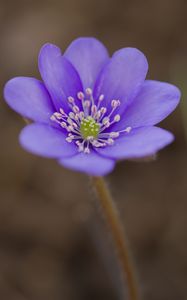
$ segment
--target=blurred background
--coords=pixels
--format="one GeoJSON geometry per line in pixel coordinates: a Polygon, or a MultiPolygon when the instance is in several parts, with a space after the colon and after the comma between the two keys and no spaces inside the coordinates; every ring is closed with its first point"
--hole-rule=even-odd
{"type": "Polygon", "coordinates": [[[62,168],[54,161],[33,156],[21,149],[18,143],[18,135],[24,124],[23,120],[3,102],[3,87],[6,81],[12,77],[21,75],[39,77],[37,66],[37,57],[40,47],[46,42],[56,43],[64,50],[73,39],[80,36],[93,36],[101,40],[108,48],[111,53],[119,48],[128,46],[137,47],[146,54],[150,66],[148,78],[174,83],[182,89],[183,97],[181,106],[165,121],[160,125],[175,133],[176,139],[174,143],[160,153],[157,160],[153,162],[120,162],[113,173],[107,178],[119,209],[123,224],[126,230],[136,266],[143,299],[156,300],[179,300],[187,299],[187,220],[186,216],[187,206],[187,157],[185,138],[187,127],[187,40],[186,36],[187,20],[187,2],[183,0],[149,0],[145,1],[135,0],[50,0],[0,0],[0,84],[1,94],[0,117],[0,258],[0,300],[7,300],[113,300],[120,299],[119,271],[116,267],[116,261],[110,238],[94,200],[92,189],[86,176],[62,168]]]}

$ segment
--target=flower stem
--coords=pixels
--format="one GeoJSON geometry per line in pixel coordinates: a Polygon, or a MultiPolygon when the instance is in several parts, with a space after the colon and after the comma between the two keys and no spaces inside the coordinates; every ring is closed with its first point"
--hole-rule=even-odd
{"type": "Polygon", "coordinates": [[[139,298],[138,295],[137,283],[135,274],[131,260],[128,248],[127,241],[123,229],[122,225],[119,218],[115,204],[105,182],[104,178],[100,177],[90,177],[98,197],[106,220],[110,228],[113,240],[118,253],[119,261],[123,272],[123,276],[125,283],[128,287],[129,300],[136,300],[139,298]]]}

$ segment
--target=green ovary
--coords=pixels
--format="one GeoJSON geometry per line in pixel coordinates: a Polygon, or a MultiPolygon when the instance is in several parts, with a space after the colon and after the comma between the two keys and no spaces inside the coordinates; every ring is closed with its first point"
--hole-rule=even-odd
{"type": "Polygon", "coordinates": [[[87,139],[89,137],[97,138],[99,133],[100,127],[100,126],[91,116],[87,116],[89,117],[83,119],[81,122],[80,127],[80,131],[83,138],[83,139],[87,139]]]}

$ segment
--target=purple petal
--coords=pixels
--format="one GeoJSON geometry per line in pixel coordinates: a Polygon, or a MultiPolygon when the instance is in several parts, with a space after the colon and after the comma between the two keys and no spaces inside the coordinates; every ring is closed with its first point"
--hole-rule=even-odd
{"type": "Polygon", "coordinates": [[[150,126],[152,127],[143,127],[134,129],[129,133],[127,133],[115,140],[114,145],[103,148],[97,148],[97,152],[103,156],[115,159],[126,159],[150,156],[154,154],[159,150],[172,142],[174,138],[171,133],[163,129],[156,127],[150,126]]]}
{"type": "Polygon", "coordinates": [[[50,116],[54,113],[54,108],[49,95],[43,83],[34,78],[24,77],[17,77],[8,81],[6,85],[5,84],[4,95],[6,101],[11,108],[26,118],[28,118],[35,121],[49,123],[50,121],[50,116]]]}
{"type": "Polygon", "coordinates": [[[77,146],[76,146],[72,143],[73,144],[68,143],[65,139],[66,137],[62,131],[58,129],[52,127],[48,125],[33,123],[33,124],[26,126],[22,131],[20,135],[20,142],[23,147],[24,148],[30,152],[39,155],[46,157],[53,158],[66,157],[71,156],[77,153],[77,146]]]}
{"type": "Polygon", "coordinates": [[[96,83],[94,93],[95,98],[98,98],[100,94],[104,94],[105,98],[102,104],[104,106],[110,106],[111,100],[116,99],[121,101],[121,105],[118,110],[119,112],[123,112],[127,105],[129,105],[138,92],[145,79],[147,72],[148,68],[148,64],[146,58],[143,53],[138,50],[134,48],[124,48],[114,53],[113,57],[111,59],[108,64],[104,67],[99,76],[96,83]]]}
{"type": "Polygon", "coordinates": [[[86,173],[93,176],[103,176],[112,171],[114,167],[115,163],[113,160],[102,157],[98,154],[92,151],[92,152],[88,154],[82,153],[77,154],[77,155],[70,158],[64,158],[59,161],[63,166],[71,169],[77,171],[86,173]]]}
{"type": "Polygon", "coordinates": [[[176,107],[179,102],[180,96],[180,92],[178,88],[173,85],[167,83],[155,81],[147,80],[143,85],[139,93],[132,103],[127,109],[124,114],[123,121],[120,122],[113,127],[113,130],[118,130],[124,128],[128,126],[135,127],[147,126],[154,125],[158,123],[168,116],[176,107]]]}
{"type": "Polygon", "coordinates": [[[82,84],[79,76],[77,72],[70,62],[66,58],[62,56],[59,48],[54,45],[50,44],[45,44],[42,48],[39,55],[39,61],[38,59],[40,73],[49,92],[51,96],[55,106],[57,110],[61,107],[69,111],[69,106],[67,101],[67,97],[70,96],[74,97],[76,100],[77,92],[82,91],[82,84]]]}
{"type": "Polygon", "coordinates": [[[65,57],[71,62],[78,72],[83,83],[84,88],[92,88],[99,72],[109,59],[109,56],[107,51],[103,44],[101,42],[94,38],[78,38],[72,42],[65,52],[65,57]]]}

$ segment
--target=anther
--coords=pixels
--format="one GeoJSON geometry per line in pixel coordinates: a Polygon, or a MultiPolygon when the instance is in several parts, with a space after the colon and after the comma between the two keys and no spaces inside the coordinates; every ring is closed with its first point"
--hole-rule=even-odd
{"type": "Polygon", "coordinates": [[[84,150],[84,153],[89,154],[90,152],[89,146],[88,148],[87,146],[84,150]]]}
{"type": "Polygon", "coordinates": [[[125,132],[129,133],[132,129],[132,127],[127,127],[125,130],[125,132]]]}
{"type": "Polygon", "coordinates": [[[119,136],[119,132],[113,132],[109,133],[109,134],[111,138],[115,138],[119,136]]]}
{"type": "Polygon", "coordinates": [[[71,132],[72,130],[73,132],[73,127],[74,126],[71,125],[67,126],[67,131],[71,132]]]}
{"type": "Polygon", "coordinates": [[[91,104],[89,100],[85,100],[84,105],[86,108],[89,108],[91,104]]]}
{"type": "Polygon", "coordinates": [[[84,112],[82,110],[79,114],[79,116],[80,120],[84,118],[84,112]]]}
{"type": "Polygon", "coordinates": [[[101,116],[101,112],[99,110],[95,115],[95,119],[97,119],[98,120],[101,116]]]}
{"type": "Polygon", "coordinates": [[[79,119],[79,114],[78,113],[74,115],[76,116],[74,118],[77,122],[79,119]]]}
{"type": "Polygon", "coordinates": [[[72,109],[73,109],[74,113],[78,113],[80,111],[78,106],[74,105],[72,109]]]}
{"type": "Polygon", "coordinates": [[[111,106],[114,108],[118,108],[116,107],[120,106],[120,101],[118,100],[112,100],[111,102],[111,106]]]}
{"type": "Polygon", "coordinates": [[[117,114],[116,116],[115,114],[114,120],[115,122],[119,122],[121,118],[119,114],[117,114]]]}
{"type": "Polygon", "coordinates": [[[73,121],[72,126],[77,129],[78,127],[78,125],[74,122],[73,121]]]}
{"type": "Polygon", "coordinates": [[[97,110],[97,106],[96,105],[92,105],[91,110],[91,111],[93,115],[96,114],[97,110]]]}
{"type": "Polygon", "coordinates": [[[68,102],[71,104],[74,104],[75,101],[73,97],[69,96],[68,98],[68,102]]]}
{"type": "Polygon", "coordinates": [[[100,102],[104,100],[104,95],[102,93],[99,97],[98,101],[99,99],[99,103],[100,102]]]}
{"type": "Polygon", "coordinates": [[[68,116],[67,122],[71,125],[73,125],[73,120],[69,117],[68,116]]]}
{"type": "Polygon", "coordinates": [[[53,115],[49,118],[53,121],[56,121],[56,117],[53,115]]]}
{"type": "Polygon", "coordinates": [[[90,96],[92,95],[92,89],[90,88],[86,88],[86,94],[90,96]]]}
{"type": "Polygon", "coordinates": [[[102,115],[103,114],[104,115],[105,114],[107,110],[106,107],[101,107],[100,111],[102,115]]]}
{"type": "Polygon", "coordinates": [[[101,143],[96,140],[95,139],[92,143],[93,146],[98,147],[99,147],[101,143]]]}
{"type": "Polygon", "coordinates": [[[110,137],[107,141],[107,142],[109,145],[113,145],[114,144],[114,140],[111,138],[110,137]]]}
{"type": "Polygon", "coordinates": [[[80,91],[80,92],[77,93],[77,98],[80,100],[84,100],[84,93],[80,91]]]}
{"type": "Polygon", "coordinates": [[[95,139],[92,143],[93,146],[98,147],[102,147],[106,146],[106,143],[102,142],[102,143],[96,140],[95,139]]]}
{"type": "Polygon", "coordinates": [[[57,112],[56,111],[53,115],[56,117],[54,118],[61,119],[62,118],[62,114],[57,112]]]}
{"type": "Polygon", "coordinates": [[[105,117],[102,121],[103,125],[107,125],[105,124],[109,123],[109,121],[110,121],[108,117],[105,117]]]}
{"type": "Polygon", "coordinates": [[[69,117],[72,119],[74,119],[75,115],[73,112],[69,112],[69,117]]]}
{"type": "Polygon", "coordinates": [[[60,125],[62,128],[67,128],[67,124],[65,122],[61,122],[60,125]]]}
{"type": "Polygon", "coordinates": [[[60,109],[60,113],[63,115],[65,115],[65,113],[63,109],[61,107],[60,109]]]}
{"type": "Polygon", "coordinates": [[[74,138],[74,137],[75,136],[71,135],[67,137],[66,140],[67,142],[71,143],[74,138]]]}

